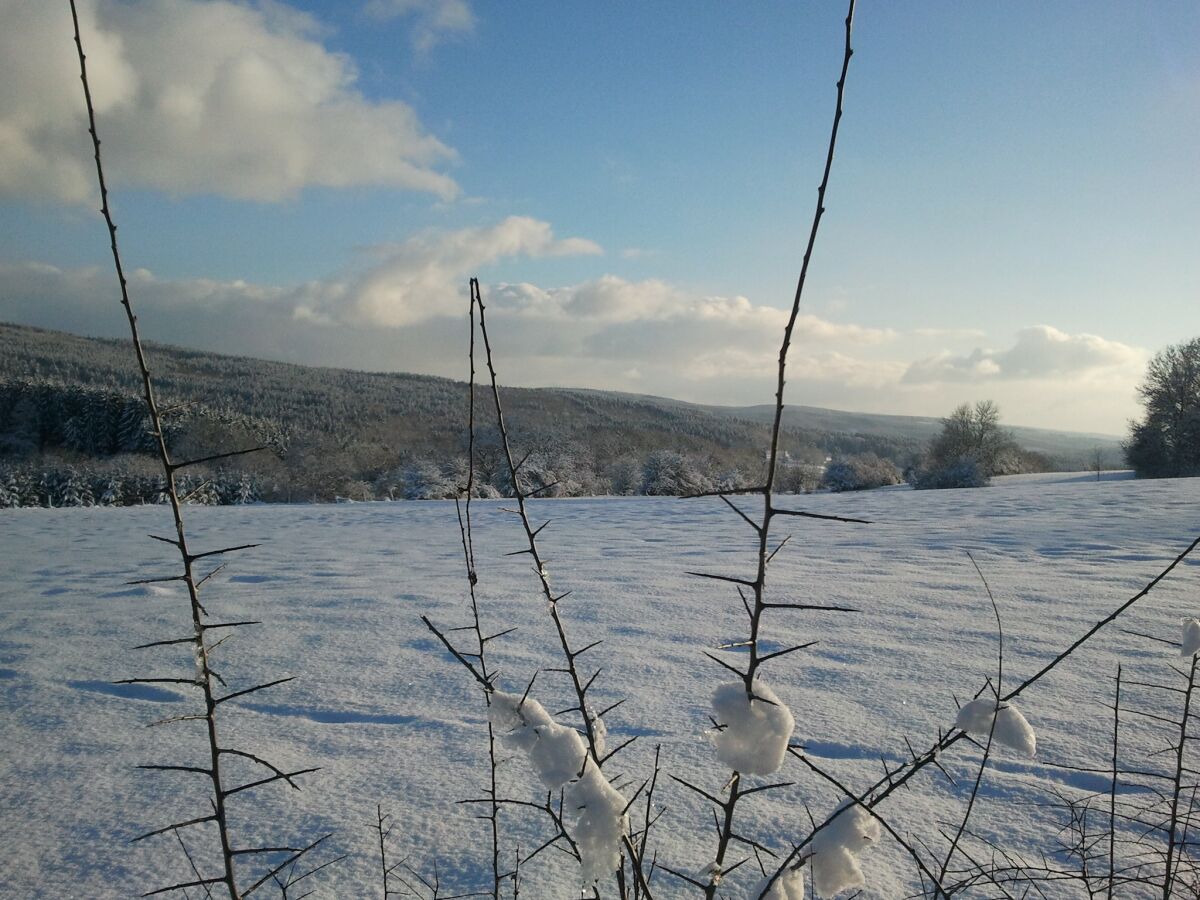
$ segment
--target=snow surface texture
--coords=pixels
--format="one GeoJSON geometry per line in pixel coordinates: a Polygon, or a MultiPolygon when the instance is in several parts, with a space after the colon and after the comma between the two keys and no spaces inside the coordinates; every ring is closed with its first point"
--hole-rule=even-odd
{"type": "MultiPolygon", "coordinates": [[[[302,883],[324,900],[378,897],[378,861],[365,828],[379,803],[396,818],[393,853],[428,874],[437,860],[445,894],[472,892],[487,883],[490,841],[471,804],[487,780],[486,708],[478,686],[420,624],[422,612],[446,628],[470,621],[459,534],[452,502],[188,508],[197,550],[262,541],[206,585],[205,602],[215,618],[263,620],[219,647],[212,662],[234,689],[294,674],[298,681],[223,704],[222,738],[290,769],[323,766],[297,791],[271,785],[231,797],[231,815],[245,844],[289,842],[333,830],[325,860],[345,852],[351,857],[302,883]]],[[[785,506],[873,520],[865,527],[797,521],[781,532],[797,534],[770,566],[769,596],[855,607],[859,613],[768,611],[761,646],[766,652],[817,639],[815,647],[768,662],[764,677],[799,719],[795,737],[810,758],[850,787],[861,788],[907,758],[906,736],[918,750],[931,746],[958,697],[971,697],[995,671],[996,641],[990,605],[964,550],[974,553],[994,590],[1005,626],[1005,684],[1017,685],[1139,589],[1200,531],[1200,479],[1096,482],[1093,475],[998,478],[992,488],[927,492],[898,490],[779,499],[785,506]]],[[[128,580],[174,574],[173,549],[145,537],[171,527],[165,508],[0,511],[0,887],[4,898],[122,900],[190,876],[187,861],[172,838],[127,844],[137,833],[207,812],[191,775],[136,771],[136,764],[199,762],[205,751],[204,733],[186,724],[145,729],[147,723],[194,709],[186,688],[114,686],[117,678],[192,674],[188,648],[129,652],[133,645],[190,634],[185,597],[176,584],[128,586],[128,580]]],[[[713,845],[709,804],[666,778],[668,772],[717,793],[728,775],[706,734],[718,669],[700,651],[745,639],[745,615],[735,591],[687,577],[686,570],[752,573],[755,546],[748,528],[717,499],[535,500],[535,512],[555,521],[540,537],[558,587],[575,592],[559,605],[575,646],[606,639],[582,658],[604,668],[591,693],[596,709],[630,698],[605,717],[611,745],[640,738],[605,766],[639,784],[652,772],[655,745],[663,745],[655,809],[666,808],[650,842],[661,863],[693,873],[710,861],[713,845]]],[[[1053,791],[1076,797],[1108,790],[1108,777],[1054,766],[1108,767],[1113,677],[1120,661],[1127,681],[1170,682],[1179,649],[1123,632],[1123,628],[1178,642],[1182,618],[1200,615],[1200,565],[1189,561],[1019,700],[1038,732],[1038,758],[993,753],[970,827],[1011,852],[1054,853],[1061,821],[1053,791]]],[[[487,634],[517,624],[519,632],[488,645],[509,683],[524,685],[538,669],[537,698],[551,711],[575,705],[553,632],[526,557],[506,557],[523,539],[503,501],[475,503],[479,592],[487,634]]],[[[959,821],[982,753],[964,740],[940,757],[956,786],[930,768],[880,807],[899,831],[943,846],[935,823],[959,821]]],[[[804,808],[832,810],[842,798],[789,756],[778,773],[744,782],[793,781],[795,786],[750,797],[738,810],[739,831],[783,854],[809,831],[804,808]]],[[[912,860],[886,836],[860,859],[869,900],[896,900],[919,888],[912,860]]],[[[579,868],[553,848],[523,868],[522,897],[544,900],[578,896],[579,868]]],[[[546,796],[523,750],[501,747],[500,788],[506,798],[546,796]]],[[[505,859],[517,843],[530,850],[550,837],[545,815],[504,809],[505,859]]],[[[1136,766],[1167,742],[1153,724],[1131,718],[1121,756],[1136,766]]],[[[1173,698],[1129,684],[1121,705],[1177,718],[1173,698]]],[[[721,889],[734,899],[748,896],[762,876],[752,861],[726,876],[721,889]]],[[[653,883],[657,900],[694,897],[696,891],[659,871],[653,883]]],[[[198,831],[188,845],[204,867],[210,840],[198,831]]],[[[1051,897],[1079,897],[1076,886],[1047,885],[1051,897]]],[[[744,651],[712,651],[744,666],[744,651]]],[[[576,714],[559,716],[563,725],[583,726],[576,714]]]]}
{"type": "Polygon", "coordinates": [[[779,770],[795,725],[792,714],[772,689],[760,680],[753,683],[753,700],[747,695],[745,683],[738,681],[720,684],[714,691],[712,698],[713,717],[721,728],[711,734],[719,758],[727,767],[744,774],[767,775],[779,770]]]}
{"type": "Polygon", "coordinates": [[[768,887],[770,876],[764,877],[750,893],[749,898],[763,900],[804,900],[805,892],[805,869],[789,869],[768,887]]]}
{"type": "Polygon", "coordinates": [[[1181,657],[1188,658],[1194,656],[1200,649],[1200,620],[1193,618],[1185,618],[1183,622],[1181,657]]]}
{"type": "Polygon", "coordinates": [[[1020,711],[1012,703],[1002,702],[998,706],[993,698],[979,698],[964,705],[958,712],[955,726],[986,742],[990,733],[992,742],[1015,750],[1032,758],[1036,752],[1036,739],[1034,731],[1020,711]]]}
{"type": "Polygon", "coordinates": [[[627,802],[589,758],[584,740],[575,729],[556,723],[537,699],[496,691],[491,696],[490,716],[504,743],[526,753],[534,771],[545,787],[553,791],[566,786],[563,803],[564,815],[573,824],[568,831],[578,846],[582,862],[581,877],[585,885],[606,878],[619,866],[622,836],[628,832],[628,820],[624,810],[627,802]]]}

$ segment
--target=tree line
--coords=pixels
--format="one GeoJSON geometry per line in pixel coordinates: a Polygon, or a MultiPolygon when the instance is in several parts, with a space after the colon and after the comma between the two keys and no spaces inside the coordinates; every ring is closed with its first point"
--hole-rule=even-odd
{"type": "MultiPolygon", "coordinates": [[[[462,479],[464,384],[434,377],[320,369],[150,345],[167,411],[164,432],[172,451],[195,457],[265,443],[267,450],[202,474],[219,488],[200,494],[228,503],[250,485],[255,499],[271,502],[443,498],[453,496],[462,479]]],[[[120,496],[123,502],[153,502],[153,490],[144,485],[142,460],[152,448],[137,380],[119,343],[0,324],[0,472],[8,485],[0,505],[69,505],[120,496]],[[117,493],[106,488],[113,479],[124,485],[117,493]]],[[[524,475],[547,496],[697,493],[756,482],[762,472],[765,423],[683,404],[598,391],[506,388],[513,441],[527,459],[524,475]]],[[[1001,423],[997,405],[987,400],[955,409],[928,443],[906,436],[783,428],[779,489],[788,492],[857,490],[907,481],[919,488],[980,486],[996,475],[1082,467],[1091,463],[1053,458],[1024,449],[1001,423]]],[[[1147,411],[1124,445],[1127,463],[1144,477],[1200,474],[1200,345],[1200,338],[1158,354],[1141,389],[1147,411]]],[[[485,496],[512,495],[494,429],[477,433],[479,491],[485,496]]]]}

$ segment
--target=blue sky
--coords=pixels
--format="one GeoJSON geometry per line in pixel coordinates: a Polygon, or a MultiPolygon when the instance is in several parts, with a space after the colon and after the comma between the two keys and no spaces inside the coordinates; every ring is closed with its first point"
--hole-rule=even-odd
{"type": "MultiPolygon", "coordinates": [[[[769,403],[772,363],[812,212],[840,62],[843,6],[829,3],[475,3],[468,0],[363,0],[341,3],[96,2],[82,4],[124,251],[148,334],[177,343],[318,364],[461,375],[465,278],[478,273],[492,296],[508,382],[606,387],[719,403],[769,403]]],[[[1200,7],[1193,3],[890,3],[860,2],[842,135],[795,350],[790,403],[941,416],[958,402],[994,397],[1011,423],[1118,433],[1137,411],[1135,389],[1149,354],[1200,332],[1200,7]]],[[[69,27],[62,5],[1,0],[0,75],[11,87],[0,100],[0,319],[94,334],[120,335],[102,226],[94,212],[69,27]]]]}

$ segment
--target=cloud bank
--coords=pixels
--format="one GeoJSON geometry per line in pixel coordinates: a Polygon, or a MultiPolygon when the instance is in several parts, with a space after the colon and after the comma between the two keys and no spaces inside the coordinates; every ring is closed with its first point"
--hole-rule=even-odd
{"type": "Polygon", "coordinates": [[[363,323],[396,328],[439,316],[460,314],[462,285],[472,273],[501,259],[524,257],[530,259],[600,254],[603,250],[592,241],[581,238],[556,239],[548,223],[527,217],[511,216],[495,226],[448,231],[427,231],[398,244],[373,247],[374,264],[345,278],[306,286],[306,295],[297,306],[297,315],[317,321],[363,323]]]}
{"type": "MultiPolygon", "coordinates": [[[[99,1],[80,5],[80,18],[101,134],[111,149],[105,161],[114,186],[157,189],[173,195],[211,193],[242,200],[273,201],[294,197],[306,187],[386,186],[423,192],[448,200],[460,194],[456,181],[439,169],[456,158],[455,151],[425,131],[412,107],[399,101],[370,102],[355,89],[356,71],[348,57],[328,51],[320,42],[321,29],[312,18],[273,2],[250,7],[220,0],[139,0],[132,2],[99,1]]],[[[0,160],[0,195],[93,205],[96,195],[70,18],[66,4],[0,0],[0,160]]]]}
{"type": "Polygon", "coordinates": [[[984,382],[996,380],[1067,378],[1079,375],[1129,369],[1141,370],[1145,355],[1138,349],[1094,335],[1086,334],[1070,335],[1046,324],[1019,330],[1015,346],[1000,351],[977,348],[965,355],[945,353],[913,362],[901,379],[907,384],[921,384],[955,382],[984,382]]]}
{"type": "MultiPolygon", "coordinates": [[[[493,225],[450,231],[425,231],[399,244],[373,247],[348,270],[300,285],[267,286],[238,281],[160,279],[144,269],[133,272],[130,287],[148,338],[301,363],[465,377],[466,278],[501,260],[542,258],[597,255],[602,248],[582,237],[557,237],[548,222],[512,216],[493,225]]],[[[770,402],[785,311],[738,296],[702,295],[658,279],[634,281],[607,274],[577,284],[550,288],[531,283],[494,283],[484,286],[491,331],[499,351],[501,377],[508,384],[592,387],[656,394],[707,403],[756,404],[770,402]]],[[[787,373],[790,403],[905,414],[940,415],[962,402],[991,397],[1013,423],[1116,433],[1136,410],[1134,389],[1147,359],[1143,350],[1093,335],[1070,335],[1045,324],[1023,329],[1007,349],[949,350],[943,346],[978,340],[976,332],[926,328],[903,331],[832,320],[806,312],[798,318],[787,373]]],[[[94,335],[124,336],[112,276],[106,266],[67,270],[39,263],[0,264],[0,319],[94,335]]]]}

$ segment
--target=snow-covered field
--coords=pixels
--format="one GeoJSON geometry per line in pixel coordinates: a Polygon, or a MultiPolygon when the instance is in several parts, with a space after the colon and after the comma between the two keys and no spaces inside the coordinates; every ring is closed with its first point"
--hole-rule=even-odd
{"type": "MultiPolygon", "coordinates": [[[[233,798],[233,818],[248,840],[337,832],[329,843],[350,858],[318,875],[316,897],[379,897],[371,831],[377,802],[397,819],[393,852],[454,888],[484,884],[488,864],[485,828],[458,799],[476,795],[485,778],[482,695],[418,621],[423,612],[447,627],[466,622],[466,588],[453,503],[413,503],[189,509],[197,547],[262,541],[262,547],[236,556],[205,596],[214,617],[263,619],[219,651],[231,689],[294,673],[298,681],[230,703],[223,722],[230,741],[294,768],[322,766],[299,793],[274,786],[233,798]]],[[[996,630],[990,605],[965,551],[973,552],[995,592],[1006,631],[1005,685],[1027,677],[1155,575],[1200,532],[1200,479],[1148,482],[1055,475],[1001,479],[989,489],[916,493],[905,490],[793,498],[798,508],[870,518],[869,527],[784,520],[779,533],[796,535],[770,569],[774,598],[855,606],[854,613],[772,612],[765,625],[768,650],[817,638],[817,646],[767,665],[767,680],[796,716],[795,736],[812,758],[854,786],[864,786],[905,756],[904,738],[927,747],[996,666],[996,630]]],[[[113,686],[114,678],[188,674],[186,652],[128,650],[139,643],[186,635],[186,606],[176,587],[126,587],[124,581],[175,572],[170,548],[144,537],[170,528],[166,509],[4,510],[0,524],[0,896],[125,899],[189,874],[182,850],[168,837],[129,845],[137,833],[209,811],[195,775],[137,772],[136,764],[199,762],[196,725],[142,726],[192,709],[181,690],[113,686]]],[[[696,569],[752,576],[750,530],[717,501],[631,498],[536,502],[535,513],[555,520],[541,536],[554,586],[575,591],[561,606],[576,644],[606,639],[589,657],[602,666],[596,705],[630,697],[608,720],[609,744],[639,735],[616,768],[641,782],[660,743],[664,768],[717,794],[725,778],[706,733],[711,690],[729,676],[701,652],[744,636],[744,614],[733,590],[683,574],[696,569]]],[[[1038,735],[1035,759],[997,748],[972,828],[1013,851],[1053,852],[1062,816],[1055,797],[1105,789],[1105,777],[1055,766],[1106,766],[1112,679],[1119,661],[1131,680],[1167,679],[1178,652],[1120,628],[1178,640],[1181,616],[1200,614],[1200,558],[1190,560],[1134,608],[1021,698],[1020,707],[1038,735]]],[[[535,670],[559,665],[551,625],[525,556],[504,557],[524,539],[505,502],[476,503],[480,589],[488,630],[521,629],[495,646],[505,688],[520,691],[535,670]]],[[[821,818],[837,805],[837,794],[789,758],[779,775],[796,785],[743,804],[744,832],[778,850],[808,833],[808,809],[821,818]]],[[[943,760],[958,788],[933,771],[880,807],[893,826],[939,845],[935,827],[958,816],[980,753],[960,743],[943,760]]],[[[664,782],[656,798],[668,808],[654,835],[660,861],[689,872],[703,868],[714,847],[711,816],[693,794],[664,782]]],[[[886,836],[862,857],[868,897],[901,898],[916,882],[912,864],[886,836]]],[[[566,857],[551,851],[526,868],[523,897],[575,897],[566,857]]],[[[509,796],[534,799],[538,792],[520,757],[501,769],[509,796]]],[[[564,676],[542,671],[535,692],[550,711],[568,706],[564,676]]],[[[544,823],[509,814],[509,846],[536,847],[544,823]]],[[[1130,689],[1128,703],[1166,714],[1164,692],[1130,689]]],[[[1130,746],[1161,747],[1151,721],[1130,724],[1130,746]]],[[[758,876],[753,862],[726,883],[728,896],[743,897],[758,876]]],[[[681,882],[659,872],[656,897],[694,896],[681,882]]]]}

